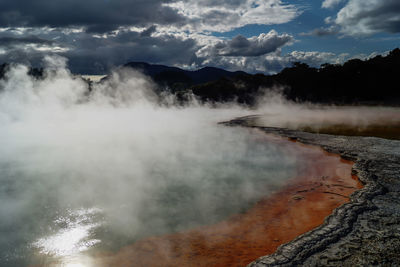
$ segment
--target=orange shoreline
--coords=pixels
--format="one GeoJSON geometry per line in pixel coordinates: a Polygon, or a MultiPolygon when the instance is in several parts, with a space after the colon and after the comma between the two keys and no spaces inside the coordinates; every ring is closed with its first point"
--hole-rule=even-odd
{"type": "Polygon", "coordinates": [[[222,222],[178,233],[147,238],[125,247],[114,254],[110,253],[103,253],[96,255],[93,260],[94,266],[245,266],[261,256],[272,254],[280,245],[288,242],[300,235],[313,229],[322,224],[324,220],[336,208],[349,201],[349,196],[355,191],[362,188],[362,184],[351,173],[353,162],[341,159],[339,155],[329,153],[320,148],[291,142],[283,138],[260,134],[260,142],[268,141],[278,142],[290,153],[294,153],[298,159],[298,175],[290,181],[283,189],[259,201],[247,212],[233,216],[222,222]]]}

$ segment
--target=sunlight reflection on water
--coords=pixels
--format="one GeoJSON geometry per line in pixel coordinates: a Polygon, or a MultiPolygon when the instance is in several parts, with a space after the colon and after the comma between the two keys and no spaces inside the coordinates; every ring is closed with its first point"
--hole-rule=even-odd
{"type": "MultiPolygon", "coordinates": [[[[53,222],[56,224],[62,226],[56,233],[39,239],[33,243],[33,246],[39,249],[40,253],[60,257],[71,256],[87,250],[101,241],[99,240],[90,238],[92,230],[101,225],[101,223],[93,221],[93,215],[99,213],[101,209],[93,208],[88,209],[79,209],[75,211],[69,211],[67,216],[60,216],[53,222]]],[[[79,266],[77,265],[66,265],[69,266],[79,266]]]]}
{"type": "Polygon", "coordinates": [[[55,266],[60,267],[93,267],[97,266],[93,264],[93,260],[89,257],[84,256],[80,255],[81,256],[65,257],[61,258],[59,262],[54,262],[46,265],[46,266],[51,267],[55,266]]]}

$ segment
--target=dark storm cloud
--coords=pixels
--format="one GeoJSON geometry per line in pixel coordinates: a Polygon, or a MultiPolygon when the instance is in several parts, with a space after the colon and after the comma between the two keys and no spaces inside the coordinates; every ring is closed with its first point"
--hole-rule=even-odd
{"type": "Polygon", "coordinates": [[[123,31],[116,35],[105,38],[92,38],[83,33],[86,37],[81,37],[74,42],[75,48],[64,53],[63,55],[69,58],[69,64],[73,72],[86,73],[90,70],[93,72],[104,72],[115,66],[121,65],[131,61],[142,61],[170,65],[179,65],[190,64],[197,59],[195,53],[199,47],[194,39],[188,38],[184,40],[178,37],[171,35],[164,35],[152,37],[145,34],[144,37],[142,32],[123,31]]]}
{"type": "Polygon", "coordinates": [[[7,53],[4,54],[0,53],[0,63],[6,62],[21,63],[28,65],[38,66],[38,63],[42,61],[45,54],[48,54],[48,52],[38,51],[32,48],[23,48],[18,46],[16,47],[11,47],[7,49],[7,53]]]}
{"type": "Polygon", "coordinates": [[[149,26],[155,23],[162,24],[174,24],[182,22],[186,19],[180,15],[175,10],[163,4],[173,2],[169,0],[108,0],[97,1],[99,0],[51,0],[0,0],[0,27],[22,27],[26,26],[35,27],[74,27],[79,26],[86,27],[89,32],[105,32],[116,29],[120,26],[132,25],[143,26],[149,26]]]}
{"type": "Polygon", "coordinates": [[[211,64],[222,67],[239,67],[245,71],[251,62],[254,66],[258,61],[247,60],[245,65],[237,65],[234,58],[230,66],[224,58],[250,57],[255,58],[261,55],[272,53],[293,41],[293,37],[287,34],[279,34],[275,31],[249,38],[238,36],[230,40],[220,41],[215,37],[161,33],[157,31],[156,25],[143,30],[120,29],[117,33],[102,35],[96,37],[89,33],[82,31],[46,30],[35,36],[20,37],[21,33],[15,33],[11,35],[12,30],[0,34],[0,42],[11,44],[7,49],[7,53],[0,55],[0,62],[28,62],[37,67],[44,55],[51,53],[56,53],[69,59],[69,66],[74,73],[85,73],[89,74],[104,73],[112,68],[126,63],[130,61],[142,61],[167,65],[188,66],[199,68],[211,64]],[[204,38],[214,38],[213,45],[201,44],[198,37],[204,42],[204,38]],[[37,46],[29,45],[33,43],[37,46]],[[59,50],[65,48],[63,52],[59,50]]]}
{"type": "Polygon", "coordinates": [[[21,33],[10,33],[11,31],[0,33],[0,64],[3,62],[19,62],[39,66],[44,56],[50,53],[56,53],[69,59],[69,66],[73,72],[91,74],[108,72],[110,68],[124,64],[130,61],[143,61],[171,65],[181,65],[190,64],[196,60],[196,53],[198,46],[196,40],[189,38],[182,39],[181,37],[168,34],[157,34],[155,37],[150,34],[155,32],[155,27],[151,27],[143,31],[121,30],[114,34],[96,37],[86,32],[66,32],[62,30],[55,30],[39,32],[37,36],[20,37],[21,33]]]}
{"type": "Polygon", "coordinates": [[[278,35],[274,32],[247,39],[240,35],[229,41],[222,41],[209,32],[224,32],[250,24],[271,25],[289,22],[301,13],[294,5],[285,3],[280,0],[110,0],[0,0],[0,62],[29,62],[36,66],[46,54],[53,53],[67,57],[72,71],[85,73],[106,72],[111,68],[132,61],[140,61],[185,67],[201,67],[207,64],[209,58],[217,56],[224,57],[246,56],[251,57],[267,54],[290,42],[293,38],[288,35],[278,35]],[[199,51],[206,51],[203,56],[199,51]]]}
{"type": "Polygon", "coordinates": [[[213,47],[211,47],[211,53],[220,56],[250,56],[252,57],[259,56],[273,52],[274,52],[279,48],[293,41],[293,37],[287,34],[283,34],[279,35],[276,31],[273,30],[266,34],[262,34],[249,38],[239,35],[235,37],[231,40],[226,41],[222,41],[218,43],[213,47]]]}
{"type": "Polygon", "coordinates": [[[338,29],[335,28],[337,27],[331,27],[327,28],[318,28],[313,30],[309,32],[300,33],[301,36],[316,36],[321,37],[326,36],[335,35],[339,33],[338,29]]]}
{"type": "Polygon", "coordinates": [[[157,28],[155,25],[153,25],[151,26],[145,30],[141,32],[140,36],[143,37],[150,37],[152,33],[153,35],[154,31],[155,33],[157,28]]]}
{"type": "Polygon", "coordinates": [[[63,52],[67,51],[69,47],[56,41],[32,35],[22,36],[19,34],[16,35],[9,32],[2,32],[0,35],[0,62],[8,62],[23,63],[29,65],[37,63],[35,62],[40,62],[46,54],[63,52]]]}
{"type": "Polygon", "coordinates": [[[20,37],[6,36],[4,37],[0,37],[0,46],[6,46],[6,47],[23,44],[33,44],[46,45],[50,45],[54,44],[54,41],[43,39],[36,36],[26,36],[20,37]]]}

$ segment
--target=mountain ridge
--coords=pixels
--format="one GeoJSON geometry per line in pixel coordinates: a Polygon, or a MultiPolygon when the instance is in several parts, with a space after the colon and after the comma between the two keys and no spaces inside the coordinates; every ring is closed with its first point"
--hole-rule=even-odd
{"type": "Polygon", "coordinates": [[[190,84],[195,85],[212,81],[217,80],[221,78],[228,77],[233,77],[237,75],[244,74],[248,74],[243,71],[228,71],[221,68],[212,67],[208,66],[195,70],[185,70],[177,67],[169,66],[158,64],[152,64],[144,62],[130,62],[123,65],[123,67],[127,67],[132,68],[138,70],[144,74],[149,76],[158,82],[169,84],[172,82],[185,82],[190,84]],[[167,74],[171,76],[167,78],[167,74]]]}

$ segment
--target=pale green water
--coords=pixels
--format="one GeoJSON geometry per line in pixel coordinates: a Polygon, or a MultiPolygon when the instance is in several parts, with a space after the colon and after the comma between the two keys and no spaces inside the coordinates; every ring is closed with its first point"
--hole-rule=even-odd
{"type": "Polygon", "coordinates": [[[46,163],[43,167],[34,165],[44,163],[36,158],[43,153],[58,154],[57,147],[44,148],[32,147],[24,150],[25,158],[2,158],[0,180],[0,266],[22,266],[34,263],[45,263],[57,259],[76,257],[95,249],[113,250],[143,237],[177,231],[222,220],[230,215],[242,212],[261,197],[278,188],[289,178],[293,176],[296,161],[274,144],[256,141],[258,136],[240,128],[219,127],[210,135],[199,136],[194,133],[172,139],[170,146],[164,147],[155,144],[147,149],[165,149],[165,153],[146,155],[129,154],[117,155],[113,150],[105,151],[105,158],[93,163],[88,159],[80,165],[60,164],[59,158],[46,158],[46,163]],[[115,159],[110,166],[104,163],[111,158],[115,159]],[[182,145],[182,138],[188,138],[187,145],[182,145]],[[77,168],[89,164],[90,168],[77,168]],[[121,170],[113,175],[115,168],[121,170]]]}

